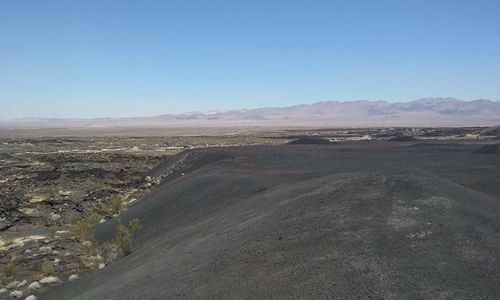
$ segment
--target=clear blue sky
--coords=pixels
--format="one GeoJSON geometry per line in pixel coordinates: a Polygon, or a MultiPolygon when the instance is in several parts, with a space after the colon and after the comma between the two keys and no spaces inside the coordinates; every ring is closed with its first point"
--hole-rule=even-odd
{"type": "Polygon", "coordinates": [[[200,110],[258,107],[265,106],[283,106],[327,100],[372,100],[407,101],[424,97],[449,96],[467,100],[482,98],[500,100],[500,0],[462,0],[270,1],[193,1],[189,0],[171,1],[96,1],[0,0],[0,118],[35,117],[70,117],[137,116],[200,110]]]}

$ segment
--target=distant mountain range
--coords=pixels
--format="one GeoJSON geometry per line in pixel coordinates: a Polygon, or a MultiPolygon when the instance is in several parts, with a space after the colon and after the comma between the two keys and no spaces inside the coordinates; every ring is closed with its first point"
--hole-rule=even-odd
{"type": "Polygon", "coordinates": [[[386,122],[391,123],[422,122],[457,123],[465,122],[469,124],[477,122],[482,123],[487,122],[500,123],[500,103],[488,100],[461,101],[453,98],[428,98],[405,103],[390,103],[386,101],[327,101],[280,108],[263,108],[226,111],[228,112],[194,113],[178,115],[164,115],[157,117],[169,120],[204,120],[269,122],[286,123],[330,122],[337,123],[344,121],[350,124],[355,123],[386,122]]]}
{"type": "Polygon", "coordinates": [[[463,101],[452,98],[426,98],[414,101],[392,103],[385,101],[328,101],[284,107],[274,107],[225,111],[200,112],[179,114],[168,114],[151,117],[129,118],[71,119],[50,119],[13,121],[0,123],[4,126],[13,126],[44,127],[57,126],[108,127],[112,126],[131,127],[138,126],[142,127],[207,126],[337,126],[475,126],[500,125],[500,101],[483,100],[463,101]]]}

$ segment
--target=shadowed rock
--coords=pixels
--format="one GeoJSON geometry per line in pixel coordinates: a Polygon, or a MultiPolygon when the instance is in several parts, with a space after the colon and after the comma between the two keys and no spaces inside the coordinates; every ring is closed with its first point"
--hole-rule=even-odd
{"type": "Polygon", "coordinates": [[[475,151],[475,153],[488,154],[500,154],[500,144],[489,144],[491,145],[487,145],[483,146],[475,151]]]}
{"type": "Polygon", "coordinates": [[[317,137],[312,136],[308,137],[302,137],[292,141],[288,142],[288,144],[331,144],[331,141],[327,139],[321,137],[317,137]]]}
{"type": "Polygon", "coordinates": [[[397,136],[389,139],[389,141],[394,142],[413,142],[418,140],[414,137],[410,136],[397,136]]]}

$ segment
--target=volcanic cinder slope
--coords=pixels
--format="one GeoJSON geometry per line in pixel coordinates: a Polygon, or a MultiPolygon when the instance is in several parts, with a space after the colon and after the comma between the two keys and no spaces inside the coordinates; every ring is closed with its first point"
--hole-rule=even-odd
{"type": "MultiPolygon", "coordinates": [[[[152,171],[151,175],[158,176],[174,164],[183,168],[164,179],[162,183],[138,205],[126,212],[122,220],[138,217],[144,226],[139,235],[132,253],[101,270],[88,274],[76,282],[68,282],[44,294],[41,299],[159,299],[194,298],[203,299],[244,298],[250,299],[289,298],[371,298],[402,299],[415,298],[492,299],[500,296],[500,155],[474,153],[481,145],[448,143],[435,144],[384,142],[360,142],[348,144],[261,146],[190,150],[173,157],[152,171]]],[[[112,238],[116,222],[103,223],[97,230],[97,239],[103,241],[112,238]]]]}

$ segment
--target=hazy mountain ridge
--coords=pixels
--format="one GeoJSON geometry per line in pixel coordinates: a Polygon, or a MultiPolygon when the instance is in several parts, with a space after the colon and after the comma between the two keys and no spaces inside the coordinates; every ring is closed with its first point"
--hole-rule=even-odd
{"type": "Polygon", "coordinates": [[[409,102],[400,102],[392,103],[384,100],[372,101],[363,100],[351,101],[324,101],[311,104],[303,104],[286,107],[269,107],[223,111],[194,112],[179,114],[167,114],[149,117],[111,118],[79,119],[62,119],[58,118],[46,119],[30,119],[7,121],[0,122],[3,127],[28,127],[32,128],[41,127],[65,126],[74,127],[141,127],[224,126],[481,126],[500,125],[500,101],[494,101],[482,99],[470,101],[464,101],[451,98],[425,98],[409,102]]]}
{"type": "Polygon", "coordinates": [[[480,99],[481,100],[463,101],[452,98],[428,98],[404,103],[405,102],[392,103],[385,101],[369,101],[365,100],[351,101],[326,101],[309,104],[305,104],[286,107],[274,107],[250,109],[207,114],[203,113],[197,113],[177,115],[163,115],[162,118],[193,119],[249,120],[306,119],[327,119],[333,117],[360,116],[383,116],[396,117],[407,114],[419,114],[426,113],[430,116],[435,115],[467,117],[473,115],[477,117],[482,115],[493,116],[497,115],[500,119],[500,102],[480,99]]]}

